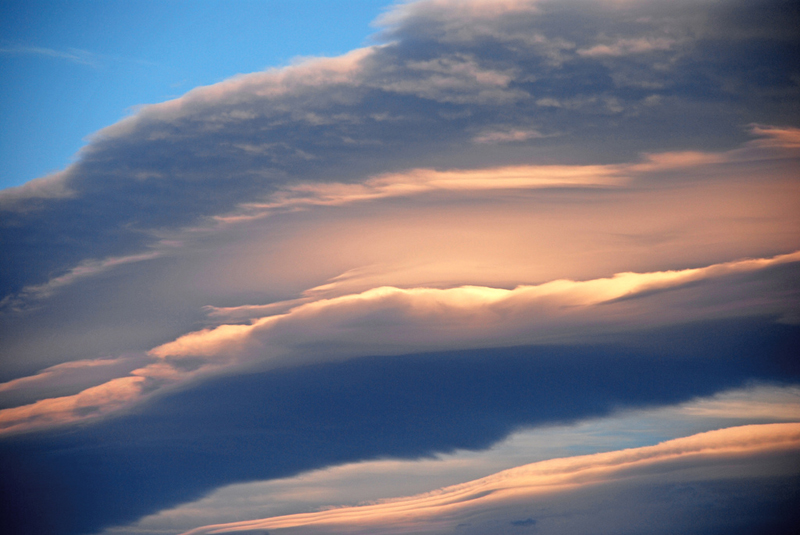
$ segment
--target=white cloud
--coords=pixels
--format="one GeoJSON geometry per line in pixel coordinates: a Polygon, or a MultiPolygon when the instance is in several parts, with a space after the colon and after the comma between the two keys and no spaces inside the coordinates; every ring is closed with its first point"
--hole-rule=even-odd
{"type": "Polygon", "coordinates": [[[511,129],[507,130],[497,130],[484,132],[472,139],[476,143],[480,143],[489,144],[509,142],[518,142],[545,137],[536,130],[528,129],[511,129]]]}

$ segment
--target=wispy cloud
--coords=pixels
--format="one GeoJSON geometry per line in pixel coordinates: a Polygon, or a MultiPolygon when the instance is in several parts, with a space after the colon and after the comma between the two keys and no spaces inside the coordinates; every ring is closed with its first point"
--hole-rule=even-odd
{"type": "Polygon", "coordinates": [[[4,309],[19,310],[33,304],[38,300],[48,297],[59,289],[72,284],[79,280],[92,277],[119,266],[151,260],[157,258],[164,253],[158,251],[153,251],[145,253],[136,254],[120,257],[112,257],[99,260],[86,260],[66,273],[50,280],[43,284],[24,287],[19,293],[7,296],[0,301],[0,312],[4,309]]]}
{"type": "Polygon", "coordinates": [[[0,47],[0,54],[5,55],[31,55],[47,57],[66,60],[70,62],[93,67],[99,67],[101,56],[82,49],[69,48],[65,50],[58,50],[44,47],[16,45],[12,46],[0,47]]]}
{"type": "MultiPolygon", "coordinates": [[[[514,525],[533,525],[525,511],[538,510],[535,503],[549,496],[562,496],[561,500],[571,500],[571,494],[583,488],[602,492],[603,486],[615,483],[627,486],[634,486],[651,478],[687,481],[706,479],[725,479],[746,472],[749,464],[770,464],[770,456],[781,454],[785,475],[796,474],[799,469],[788,464],[789,454],[797,455],[800,445],[800,423],[743,426],[718,430],[669,441],[653,446],[545,461],[507,470],[481,479],[406,498],[399,498],[357,507],[346,507],[310,513],[208,526],[189,531],[186,535],[229,533],[260,529],[281,529],[302,527],[310,533],[341,533],[368,529],[373,533],[395,533],[398,529],[417,530],[424,528],[430,532],[445,532],[459,525],[467,526],[478,524],[483,529],[500,521],[514,525]]],[[[566,509],[563,501],[558,509],[566,509]]],[[[552,515],[543,512],[549,521],[552,515]]]]}
{"type": "Polygon", "coordinates": [[[474,138],[473,141],[480,144],[490,144],[514,142],[519,142],[544,137],[540,132],[532,129],[511,129],[507,130],[497,130],[484,132],[474,138]]]}
{"type": "Polygon", "coordinates": [[[621,56],[633,54],[640,54],[655,51],[665,51],[670,49],[676,44],[675,40],[666,38],[640,38],[636,39],[621,39],[605,44],[598,44],[589,48],[576,50],[578,55],[590,57],[615,56],[621,56]]]}
{"type": "Polygon", "coordinates": [[[98,359],[89,359],[65,362],[45,369],[35,375],[22,377],[0,384],[0,401],[4,406],[15,405],[22,405],[42,398],[53,397],[63,392],[79,392],[126,374],[146,363],[148,359],[142,355],[129,355],[123,357],[98,359]]]}
{"type": "Polygon", "coordinates": [[[69,47],[64,49],[56,49],[45,47],[15,44],[0,47],[0,55],[11,56],[33,56],[46,57],[63,60],[80,65],[85,65],[94,68],[100,68],[111,62],[119,62],[134,63],[149,66],[156,65],[151,61],[133,58],[127,58],[115,55],[103,54],[81,49],[69,47]]]}

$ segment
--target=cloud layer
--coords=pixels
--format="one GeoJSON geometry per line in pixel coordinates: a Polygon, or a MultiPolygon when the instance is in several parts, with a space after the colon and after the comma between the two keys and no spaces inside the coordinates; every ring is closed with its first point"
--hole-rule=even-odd
{"type": "MultiPolygon", "coordinates": [[[[614,340],[614,335],[660,326],[748,315],[775,316],[794,323],[799,316],[794,285],[800,252],[766,259],[745,260],[674,272],[621,273],[610,278],[587,281],[558,280],[535,286],[519,286],[511,290],[472,286],[444,289],[379,287],[362,293],[309,301],[281,313],[251,320],[250,324],[226,324],[188,334],[148,351],[154,362],[72,396],[44,399],[31,404],[0,410],[0,432],[12,432],[91,419],[128,406],[160,388],[250,364],[262,369],[379,354],[394,355],[436,350],[556,343],[586,343],[597,339],[614,340]],[[759,277],[760,272],[768,272],[788,266],[786,275],[759,277]],[[719,292],[719,286],[738,286],[736,293],[719,292]]],[[[0,389],[10,389],[24,381],[32,384],[66,366],[61,365],[26,379],[19,379],[0,385],[0,389]]],[[[103,363],[88,362],[82,365],[88,367],[103,363]]]]}
{"type": "Polygon", "coordinates": [[[138,254],[157,241],[152,233],[194,224],[296,181],[362,181],[374,174],[408,169],[408,161],[436,168],[527,160],[537,156],[551,161],[631,159],[639,152],[678,148],[731,147],[744,123],[774,123],[796,116],[797,86],[792,80],[797,10],[790,2],[773,2],[758,7],[743,3],[700,4],[644,2],[621,5],[614,2],[507,2],[486,7],[483,3],[416,2],[398,7],[384,19],[383,43],[336,58],[311,59],[294,66],[239,77],[190,92],[176,100],[142,108],[138,113],[98,133],[73,166],[33,188],[29,185],[3,192],[2,242],[15,251],[4,257],[4,296],[63,274],[85,260],[138,254]],[[465,156],[463,148],[475,140],[523,142],[522,147],[479,143],[465,156]],[[580,158],[570,147],[583,145],[580,158]],[[543,136],[514,133],[535,131],[543,136]]]}
{"type": "MultiPolygon", "coordinates": [[[[519,526],[536,525],[537,532],[566,533],[586,518],[557,522],[555,517],[562,511],[581,508],[585,504],[569,507],[565,504],[583,489],[591,489],[596,495],[605,491],[601,487],[621,482],[628,487],[645,480],[674,481],[675,475],[682,482],[746,477],[750,474],[773,470],[784,476],[798,476],[797,457],[800,447],[800,424],[791,423],[728,428],[664,442],[655,446],[540,462],[507,470],[485,478],[415,496],[382,501],[376,504],[331,509],[326,511],[204,527],[187,532],[187,535],[227,533],[263,529],[292,532],[291,528],[300,528],[307,533],[396,533],[404,532],[449,533],[460,527],[466,533],[484,533],[501,525],[519,526]],[[560,512],[551,503],[546,507],[537,506],[542,498],[561,494],[560,512]],[[531,511],[546,518],[523,517],[531,511]]],[[[622,526],[631,527],[630,519],[621,520],[619,526],[599,526],[600,532],[609,532],[622,526]]],[[[676,525],[660,526],[656,532],[685,527],[673,520],[676,525]]],[[[612,491],[619,495],[619,487],[612,491]]],[[[506,527],[501,532],[512,531],[506,527]]]]}
{"type": "MultiPolygon", "coordinates": [[[[367,503],[399,496],[408,496],[481,478],[506,469],[563,456],[568,451],[572,456],[640,447],[706,430],[755,423],[797,421],[800,410],[800,388],[757,387],[736,390],[670,407],[619,411],[603,418],[590,418],[577,423],[548,425],[520,429],[491,448],[477,451],[459,450],[416,460],[382,459],[352,463],[306,472],[292,477],[229,485],[197,500],[147,516],[134,524],[106,529],[103,535],[126,534],[135,535],[162,530],[188,531],[198,526],[285,515],[367,503]]],[[[692,484],[682,481],[686,488],[692,484]]]]}

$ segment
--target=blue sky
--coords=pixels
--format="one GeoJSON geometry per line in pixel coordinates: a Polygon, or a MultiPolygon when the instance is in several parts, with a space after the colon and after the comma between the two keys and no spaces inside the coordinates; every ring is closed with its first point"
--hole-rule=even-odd
{"type": "Polygon", "coordinates": [[[165,535],[227,533],[494,533],[783,533],[800,522],[794,498],[800,489],[800,121],[800,10],[794,1],[417,0],[388,7],[380,3],[183,3],[3,4],[3,149],[13,156],[0,207],[0,532],[34,534],[165,535]]]}
{"type": "Polygon", "coordinates": [[[15,186],[67,166],[90,134],[130,114],[137,106],[169,100],[194,87],[215,83],[234,75],[285,65],[298,56],[322,55],[334,56],[365,44],[375,29],[369,25],[391,2],[386,0],[312,1],[262,0],[226,2],[152,1],[120,2],[82,1],[2,2],[0,22],[0,96],[2,168],[0,188],[15,186]]]}

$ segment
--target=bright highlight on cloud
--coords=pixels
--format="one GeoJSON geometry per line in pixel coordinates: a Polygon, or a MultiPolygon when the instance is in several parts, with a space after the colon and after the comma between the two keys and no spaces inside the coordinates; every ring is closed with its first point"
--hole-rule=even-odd
{"type": "MultiPolygon", "coordinates": [[[[222,354],[234,354],[261,341],[260,347],[269,354],[271,341],[277,339],[278,344],[299,347],[302,352],[311,353],[315,344],[323,344],[327,353],[336,353],[336,346],[354,338],[349,354],[414,352],[446,347],[488,346],[502,344],[515,345],[581,340],[583,332],[601,327],[614,331],[604,320],[612,313],[616,324],[631,328],[636,326],[636,317],[647,317],[646,326],[672,321],[686,321],[693,312],[683,308],[679,317],[671,316],[663,309],[647,314],[647,304],[614,310],[610,303],[677,288],[696,282],[800,261],[800,252],[767,259],[746,260],[674,272],[641,273],[620,273],[611,278],[588,281],[559,280],[536,286],[520,286],[512,290],[469,286],[449,289],[380,287],[355,295],[349,295],[302,304],[286,313],[254,320],[250,325],[225,325],[188,334],[174,341],[150,350],[152,355],[160,358],[193,356],[212,357],[222,354]]],[[[724,300],[699,311],[695,320],[703,319],[704,314],[717,314],[736,313],[738,306],[724,300]]],[[[772,314],[785,307],[786,313],[794,312],[792,302],[782,302],[781,295],[775,295],[776,302],[767,304],[772,314]]]]}
{"type": "MultiPolygon", "coordinates": [[[[260,211],[264,214],[274,211],[313,206],[332,206],[355,202],[375,200],[394,197],[403,197],[440,192],[473,192],[513,190],[533,190],[541,188],[608,187],[622,185],[627,179],[615,166],[521,166],[515,167],[460,171],[438,171],[426,169],[413,170],[407,173],[386,175],[370,179],[362,184],[305,184],[292,186],[275,195],[274,202],[261,204],[247,203],[241,206],[248,211],[260,211]]],[[[225,222],[241,220],[244,216],[231,216],[217,218],[225,222]]]]}
{"type": "MultiPolygon", "coordinates": [[[[654,446],[576,457],[550,460],[510,469],[485,478],[415,496],[382,501],[378,503],[289,516],[203,527],[186,534],[234,533],[248,530],[302,528],[308,533],[395,533],[402,530],[447,533],[460,526],[470,532],[496,525],[498,517],[511,525],[525,525],[527,519],[517,520],[517,515],[536,508],[536,503],[543,497],[561,494],[566,502],[571,494],[585,487],[602,493],[602,486],[621,482],[632,487],[636,482],[653,478],[666,479],[675,474],[683,480],[742,477],[752,465],[772,466],[787,475],[798,472],[796,461],[800,444],[800,423],[745,426],[718,430],[669,441],[654,446]],[[738,469],[731,473],[731,464],[738,469]]],[[[564,526],[552,523],[552,517],[540,522],[530,517],[529,524],[547,532],[564,532],[564,526]]]]}
{"type": "MultiPolygon", "coordinates": [[[[228,324],[187,334],[148,352],[160,361],[132,371],[130,376],[118,378],[70,396],[42,400],[30,405],[0,410],[0,427],[6,432],[72,422],[117,411],[162,386],[253,362],[272,367],[375,354],[398,354],[447,349],[591,341],[593,334],[623,332],[667,324],[740,315],[741,304],[754,298],[749,295],[734,298],[707,293],[702,307],[691,305],[704,291],[698,288],[665,307],[658,294],[696,283],[718,280],[800,261],[800,252],[764,259],[745,260],[674,272],[620,273],[611,278],[584,281],[558,280],[535,286],[520,286],[511,290],[470,286],[446,289],[380,287],[358,294],[306,302],[283,313],[252,320],[250,324],[228,324]]],[[[797,317],[796,302],[778,293],[758,296],[761,314],[781,314],[793,320],[797,317]]],[[[3,386],[20,383],[18,379],[3,386]]]]}

